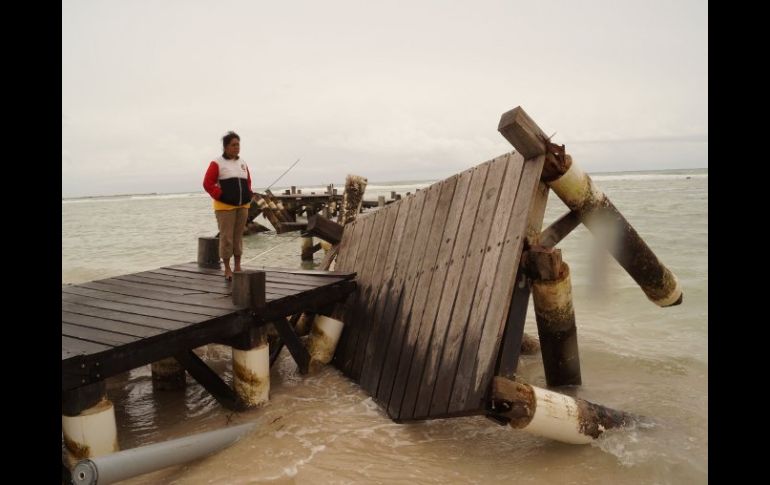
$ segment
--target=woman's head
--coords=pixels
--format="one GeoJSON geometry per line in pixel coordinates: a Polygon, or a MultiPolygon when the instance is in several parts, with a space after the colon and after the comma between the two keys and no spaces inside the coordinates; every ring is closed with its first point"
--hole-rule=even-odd
{"type": "Polygon", "coordinates": [[[240,139],[239,135],[232,131],[230,131],[222,137],[223,149],[223,157],[227,159],[234,159],[238,158],[239,153],[240,149],[240,139]]]}

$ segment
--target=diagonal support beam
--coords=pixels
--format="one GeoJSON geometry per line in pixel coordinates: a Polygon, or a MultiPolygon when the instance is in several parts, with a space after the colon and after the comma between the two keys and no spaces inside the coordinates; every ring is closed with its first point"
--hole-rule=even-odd
{"type": "Polygon", "coordinates": [[[538,238],[539,245],[546,248],[553,248],[570,233],[581,223],[579,214],[575,211],[569,211],[554,222],[541,232],[538,238]]]}
{"type": "Polygon", "coordinates": [[[222,406],[230,410],[239,411],[245,410],[246,406],[238,398],[236,393],[204,362],[191,350],[177,353],[174,357],[196,381],[202,385],[222,406]]]}
{"type": "Polygon", "coordinates": [[[300,374],[307,374],[309,369],[310,357],[308,352],[293,330],[290,324],[285,318],[274,320],[273,323],[280,337],[281,341],[285,344],[299,368],[300,374]]]}

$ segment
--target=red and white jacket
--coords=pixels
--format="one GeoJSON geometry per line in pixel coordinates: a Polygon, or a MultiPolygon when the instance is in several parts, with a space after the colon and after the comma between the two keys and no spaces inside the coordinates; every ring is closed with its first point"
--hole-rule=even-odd
{"type": "Polygon", "coordinates": [[[249,205],[253,194],[251,187],[251,176],[247,165],[241,158],[230,160],[221,156],[210,163],[203,180],[203,186],[206,191],[214,200],[215,210],[226,210],[249,205]]]}

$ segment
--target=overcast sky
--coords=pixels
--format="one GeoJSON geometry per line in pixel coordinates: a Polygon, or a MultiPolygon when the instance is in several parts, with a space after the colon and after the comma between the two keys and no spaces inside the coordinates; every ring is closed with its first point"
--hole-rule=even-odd
{"type": "Polygon", "coordinates": [[[558,143],[565,143],[575,162],[588,172],[708,167],[708,5],[706,0],[560,1],[336,1],[63,0],[62,5],[62,191],[64,197],[126,193],[199,191],[207,163],[221,153],[221,136],[230,129],[241,134],[241,156],[250,165],[255,190],[264,188],[301,156],[301,161],[278,185],[341,183],[348,172],[364,175],[372,182],[443,178],[513,149],[496,130],[501,113],[520,105],[558,143]]]}

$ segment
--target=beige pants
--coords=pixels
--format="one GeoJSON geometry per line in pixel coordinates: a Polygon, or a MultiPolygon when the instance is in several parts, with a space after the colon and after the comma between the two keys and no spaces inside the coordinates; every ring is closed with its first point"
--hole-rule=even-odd
{"type": "Polygon", "coordinates": [[[247,219],[248,212],[248,208],[238,208],[231,210],[216,210],[215,213],[219,229],[219,255],[224,261],[233,256],[242,256],[242,241],[243,233],[247,219]]]}

